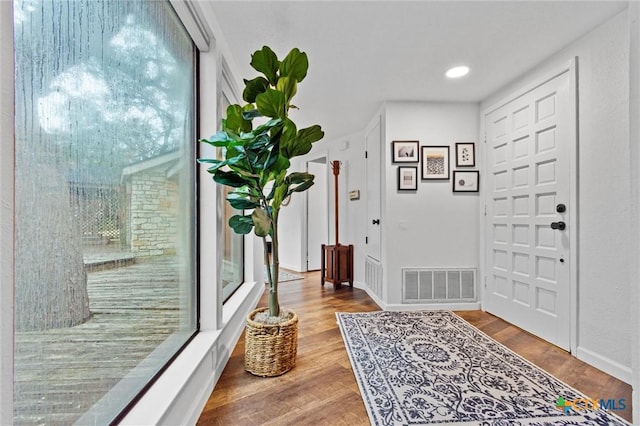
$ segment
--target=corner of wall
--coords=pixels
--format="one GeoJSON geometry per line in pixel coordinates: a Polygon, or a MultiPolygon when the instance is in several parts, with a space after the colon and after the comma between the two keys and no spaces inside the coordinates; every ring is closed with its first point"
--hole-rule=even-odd
{"type": "Polygon", "coordinates": [[[629,0],[630,70],[629,80],[630,84],[629,114],[630,120],[630,147],[631,175],[632,229],[631,231],[635,241],[630,258],[634,260],[629,276],[629,281],[632,285],[631,294],[631,310],[634,314],[633,322],[632,351],[633,392],[632,396],[633,416],[633,424],[640,424],[640,283],[637,279],[640,275],[640,172],[636,166],[640,160],[640,123],[638,119],[640,115],[640,54],[640,2],[633,0],[629,0]]]}

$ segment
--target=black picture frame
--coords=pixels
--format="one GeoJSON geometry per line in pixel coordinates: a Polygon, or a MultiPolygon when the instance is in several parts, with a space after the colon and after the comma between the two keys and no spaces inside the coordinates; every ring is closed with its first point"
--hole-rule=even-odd
{"type": "Polygon", "coordinates": [[[450,176],[450,146],[423,146],[421,152],[422,168],[422,172],[421,174],[422,180],[449,180],[450,176]]]}
{"type": "Polygon", "coordinates": [[[475,143],[471,142],[459,142],[455,144],[456,150],[456,167],[475,167],[475,143]]]}
{"type": "Polygon", "coordinates": [[[398,166],[397,187],[398,191],[417,191],[418,171],[418,166],[398,166]]]}
{"type": "Polygon", "coordinates": [[[392,142],[392,163],[419,163],[419,141],[415,140],[397,140],[392,142]]]}
{"type": "Polygon", "coordinates": [[[479,192],[480,182],[479,171],[475,170],[457,170],[453,172],[453,192],[479,192]]]}

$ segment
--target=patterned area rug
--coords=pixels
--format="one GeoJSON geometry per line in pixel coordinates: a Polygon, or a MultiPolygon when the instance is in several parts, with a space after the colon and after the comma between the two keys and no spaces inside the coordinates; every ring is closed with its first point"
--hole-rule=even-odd
{"type": "MultiPolygon", "coordinates": [[[[279,271],[279,278],[278,282],[280,283],[284,282],[289,281],[299,280],[303,278],[302,276],[294,274],[280,268],[279,271]]],[[[266,268],[265,266],[264,273],[264,282],[267,283],[268,281],[266,268]]]]}
{"type": "Polygon", "coordinates": [[[424,311],[420,312],[390,312],[336,313],[347,351],[371,421],[372,425],[429,425],[434,424],[467,425],[627,425],[625,421],[594,406],[587,403],[583,395],[524,359],[449,311],[424,311]]]}

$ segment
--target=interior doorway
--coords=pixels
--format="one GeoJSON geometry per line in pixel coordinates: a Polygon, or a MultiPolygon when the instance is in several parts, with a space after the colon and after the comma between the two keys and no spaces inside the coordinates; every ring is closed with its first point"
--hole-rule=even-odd
{"type": "Polygon", "coordinates": [[[314,184],[307,190],[307,233],[307,260],[306,265],[307,271],[313,271],[322,269],[321,260],[321,244],[329,244],[328,237],[328,233],[329,229],[328,224],[329,219],[328,210],[328,190],[327,157],[323,156],[307,162],[307,172],[315,175],[314,184]]]}

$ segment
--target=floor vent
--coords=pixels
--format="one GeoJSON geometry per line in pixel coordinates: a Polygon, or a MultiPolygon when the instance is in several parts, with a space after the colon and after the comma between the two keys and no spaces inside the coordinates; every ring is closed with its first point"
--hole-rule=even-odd
{"type": "Polygon", "coordinates": [[[378,262],[372,259],[367,257],[365,261],[365,283],[368,289],[370,290],[382,300],[382,286],[383,274],[382,265],[378,262]]]}
{"type": "Polygon", "coordinates": [[[476,270],[471,268],[457,268],[453,269],[433,268],[407,268],[402,270],[402,288],[403,292],[402,297],[403,303],[425,303],[476,302],[476,270]]]}

